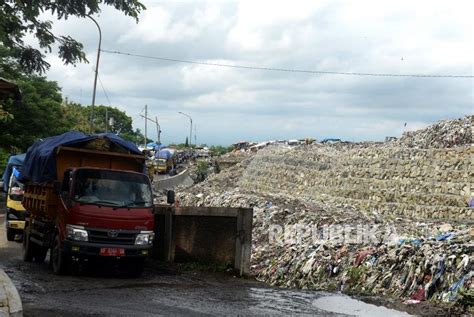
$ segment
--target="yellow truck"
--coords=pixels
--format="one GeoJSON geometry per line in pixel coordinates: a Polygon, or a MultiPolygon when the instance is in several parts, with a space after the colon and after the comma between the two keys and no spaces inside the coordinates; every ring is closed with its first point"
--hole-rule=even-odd
{"type": "Polygon", "coordinates": [[[21,241],[23,236],[23,231],[25,224],[26,212],[24,206],[22,205],[22,201],[24,193],[24,186],[18,179],[21,172],[21,167],[24,160],[25,154],[21,154],[19,155],[11,156],[8,161],[7,167],[3,176],[3,189],[6,194],[6,232],[8,241],[19,240],[21,241]]]}
{"type": "Polygon", "coordinates": [[[157,169],[158,173],[163,174],[164,174],[168,173],[176,168],[176,150],[167,148],[163,149],[162,149],[156,154],[157,162],[157,169]]]}

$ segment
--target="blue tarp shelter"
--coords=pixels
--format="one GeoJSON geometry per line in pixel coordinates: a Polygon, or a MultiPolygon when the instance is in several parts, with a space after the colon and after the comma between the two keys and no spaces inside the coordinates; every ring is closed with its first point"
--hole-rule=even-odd
{"type": "Polygon", "coordinates": [[[57,179],[56,170],[56,163],[55,159],[56,149],[61,146],[75,147],[79,147],[93,140],[100,138],[107,138],[111,143],[119,146],[126,150],[130,153],[140,155],[142,154],[136,146],[136,145],[123,139],[116,135],[111,133],[107,133],[92,135],[87,135],[81,132],[73,131],[41,140],[33,144],[27,151],[22,171],[21,181],[29,180],[35,183],[42,183],[55,180],[57,179]]]}
{"type": "Polygon", "coordinates": [[[13,173],[14,167],[20,167],[22,166],[25,159],[26,154],[20,154],[18,155],[10,156],[7,162],[7,164],[6,168],[2,177],[3,185],[3,191],[7,192],[8,190],[9,181],[12,173],[13,173]]]}

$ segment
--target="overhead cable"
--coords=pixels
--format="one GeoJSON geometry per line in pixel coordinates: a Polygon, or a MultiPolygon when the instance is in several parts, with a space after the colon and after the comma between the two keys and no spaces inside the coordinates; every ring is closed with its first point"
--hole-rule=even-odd
{"type": "Polygon", "coordinates": [[[454,75],[432,74],[407,74],[385,73],[376,73],[354,72],[323,71],[314,70],[296,69],[266,67],[238,65],[220,63],[197,61],[179,59],[146,55],[103,49],[100,50],[106,53],[130,56],[149,59],[181,63],[193,64],[209,66],[233,68],[254,70],[271,71],[283,72],[302,73],[336,75],[357,76],[393,77],[404,77],[427,78],[459,78],[470,79],[474,78],[474,75],[454,75]]]}

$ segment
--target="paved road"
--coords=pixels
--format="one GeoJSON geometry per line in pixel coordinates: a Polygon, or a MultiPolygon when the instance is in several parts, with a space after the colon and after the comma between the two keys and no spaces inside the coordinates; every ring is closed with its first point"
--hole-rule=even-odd
{"type": "Polygon", "coordinates": [[[81,316],[85,315],[104,316],[119,316],[190,315],[243,314],[247,315],[306,314],[325,316],[345,316],[351,312],[366,316],[407,316],[396,311],[363,303],[344,296],[312,291],[274,289],[254,281],[242,279],[223,274],[176,272],[171,269],[158,268],[157,263],[150,263],[142,277],[134,278],[121,274],[102,264],[90,271],[74,276],[54,276],[47,263],[42,264],[26,263],[21,260],[21,244],[17,242],[6,242],[4,227],[4,214],[0,212],[0,267],[4,269],[16,286],[22,298],[25,316],[81,316]]]}

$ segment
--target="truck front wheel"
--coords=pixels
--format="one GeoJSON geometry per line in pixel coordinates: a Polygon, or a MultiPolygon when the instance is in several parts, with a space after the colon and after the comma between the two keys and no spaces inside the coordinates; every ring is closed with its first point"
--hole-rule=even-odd
{"type": "Polygon", "coordinates": [[[24,232],[23,247],[23,260],[27,262],[32,262],[35,256],[36,246],[35,244],[31,242],[30,237],[30,228],[29,226],[25,226],[24,232]]]}
{"type": "Polygon", "coordinates": [[[16,233],[14,229],[10,228],[7,228],[6,232],[7,234],[7,240],[10,241],[14,241],[16,233]]]}
{"type": "Polygon", "coordinates": [[[62,250],[59,235],[56,235],[53,246],[52,246],[50,254],[50,262],[54,273],[58,275],[64,275],[68,273],[68,259],[62,250]]]}

